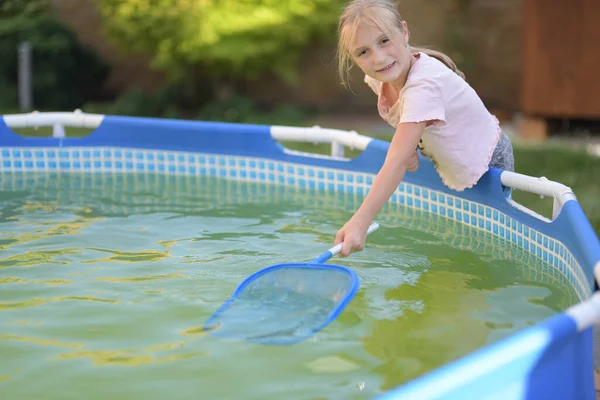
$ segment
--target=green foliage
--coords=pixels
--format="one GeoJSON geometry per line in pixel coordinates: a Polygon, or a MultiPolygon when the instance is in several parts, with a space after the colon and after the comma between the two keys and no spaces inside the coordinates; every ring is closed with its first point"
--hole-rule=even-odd
{"type": "Polygon", "coordinates": [[[4,18],[12,18],[19,17],[23,15],[28,15],[30,16],[46,12],[50,9],[51,0],[29,0],[25,1],[21,0],[0,0],[0,15],[4,18]]]}
{"type": "Polygon", "coordinates": [[[88,102],[82,108],[83,112],[92,113],[148,117],[181,118],[195,114],[208,95],[204,92],[208,89],[184,82],[178,83],[168,83],[152,93],[143,92],[139,87],[132,87],[125,91],[119,94],[115,100],[110,102],[88,102]]]}
{"type": "MultiPolygon", "coordinates": [[[[520,173],[537,177],[544,176],[551,180],[559,182],[571,188],[577,197],[580,204],[596,233],[600,235],[600,191],[600,185],[597,174],[600,169],[600,158],[587,154],[583,151],[571,149],[566,144],[549,145],[528,146],[515,144],[514,148],[515,156],[515,170],[520,173]]],[[[513,198],[520,203],[547,217],[551,217],[553,202],[551,198],[544,198],[520,191],[513,191],[513,198]]]]}
{"type": "Polygon", "coordinates": [[[309,113],[291,105],[285,104],[280,104],[272,110],[261,110],[249,97],[238,95],[233,95],[223,100],[218,100],[207,102],[198,110],[193,107],[186,109],[185,105],[194,94],[181,85],[168,85],[153,94],[149,95],[134,87],[120,95],[114,102],[102,103],[88,103],[81,109],[87,113],[95,113],[109,115],[117,115],[185,119],[193,119],[205,121],[211,121],[256,124],[302,126],[309,117],[309,113]]]}
{"type": "Polygon", "coordinates": [[[280,104],[272,110],[260,110],[250,98],[243,96],[236,95],[230,97],[225,100],[211,102],[205,105],[200,111],[196,118],[200,120],[209,121],[217,121],[237,123],[275,125],[280,125],[303,126],[308,117],[308,113],[292,105],[280,104]]]}
{"type": "Polygon", "coordinates": [[[295,77],[296,65],[300,56],[300,51],[321,38],[331,39],[335,33],[335,26],[345,0],[181,0],[177,2],[170,0],[99,0],[106,31],[122,49],[148,52],[154,55],[154,64],[161,69],[171,72],[176,76],[192,66],[200,66],[212,75],[224,78],[251,78],[263,72],[272,72],[292,82],[295,77]]]}
{"type": "Polygon", "coordinates": [[[81,106],[85,100],[97,92],[108,75],[108,66],[93,53],[79,45],[73,32],[57,20],[50,11],[50,0],[1,0],[0,5],[0,76],[0,108],[5,109],[15,109],[18,104],[18,45],[23,41],[29,41],[32,48],[32,83],[34,107],[39,110],[50,109],[73,109],[81,106]]]}

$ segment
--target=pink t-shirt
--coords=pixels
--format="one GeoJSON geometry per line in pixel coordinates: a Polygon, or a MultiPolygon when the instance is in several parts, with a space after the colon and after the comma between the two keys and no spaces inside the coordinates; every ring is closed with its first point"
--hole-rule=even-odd
{"type": "Polygon", "coordinates": [[[403,122],[433,121],[426,127],[422,137],[421,152],[432,160],[445,185],[457,191],[472,187],[488,169],[488,165],[501,134],[497,119],[488,111],[479,97],[468,83],[438,60],[421,52],[411,70],[397,100],[390,98],[390,86],[365,75],[365,81],[378,96],[378,110],[381,117],[394,127],[403,122]]]}

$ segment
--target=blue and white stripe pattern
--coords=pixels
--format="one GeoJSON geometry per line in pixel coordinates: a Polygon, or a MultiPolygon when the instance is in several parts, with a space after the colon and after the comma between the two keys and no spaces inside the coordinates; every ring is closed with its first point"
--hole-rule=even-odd
{"type": "MultiPolygon", "coordinates": [[[[0,172],[53,172],[134,173],[142,175],[154,174],[208,176],[255,182],[280,184],[294,187],[319,190],[344,192],[361,196],[367,194],[374,178],[374,174],[291,163],[254,157],[175,151],[106,147],[5,147],[0,150],[0,172]]],[[[591,293],[586,277],[575,258],[562,242],[539,232],[491,207],[434,190],[403,182],[391,197],[391,203],[435,214],[490,233],[511,242],[557,269],[573,286],[581,299],[587,298],[591,293]]]]}

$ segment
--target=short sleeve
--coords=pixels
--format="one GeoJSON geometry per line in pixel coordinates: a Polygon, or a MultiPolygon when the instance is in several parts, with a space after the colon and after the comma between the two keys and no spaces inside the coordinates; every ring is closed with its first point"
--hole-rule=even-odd
{"type": "Polygon", "coordinates": [[[408,122],[434,121],[434,125],[446,124],[445,109],[442,93],[438,84],[434,81],[428,79],[424,79],[414,83],[407,87],[402,97],[401,114],[399,123],[408,122]]]}

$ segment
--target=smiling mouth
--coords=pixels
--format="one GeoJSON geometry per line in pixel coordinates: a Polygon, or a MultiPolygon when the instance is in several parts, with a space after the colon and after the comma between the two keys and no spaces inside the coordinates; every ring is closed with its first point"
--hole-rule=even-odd
{"type": "Polygon", "coordinates": [[[396,63],[395,60],[394,62],[388,65],[381,69],[375,71],[378,72],[384,72],[392,68],[396,63]]]}

